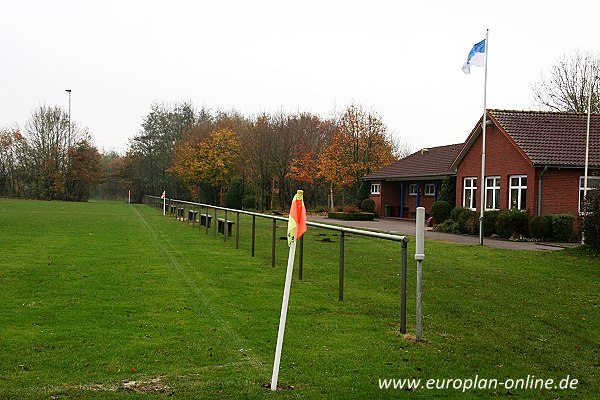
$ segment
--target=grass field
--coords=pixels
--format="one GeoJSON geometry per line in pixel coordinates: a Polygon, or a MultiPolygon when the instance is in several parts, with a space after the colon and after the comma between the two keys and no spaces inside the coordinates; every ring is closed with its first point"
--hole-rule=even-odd
{"type": "MultiPolygon", "coordinates": [[[[106,202],[72,203],[0,200],[0,399],[109,399],[157,397],[217,399],[361,399],[502,398],[595,399],[600,392],[600,260],[577,250],[546,252],[511,251],[427,241],[423,277],[424,341],[417,344],[399,333],[399,243],[348,235],[346,239],[346,275],[345,302],[338,302],[338,237],[331,232],[309,228],[305,238],[304,280],[294,278],[279,380],[284,389],[274,393],[262,386],[270,382],[287,256],[287,241],[277,241],[277,267],[270,268],[270,221],[258,219],[257,256],[250,257],[250,222],[242,217],[240,250],[233,243],[165,217],[148,206],[106,202]],[[380,389],[380,379],[435,379],[476,379],[497,380],[509,386],[473,390],[451,389],[418,390],[380,389]],[[510,387],[510,382],[529,377],[556,381],[546,389],[510,387]],[[568,376],[573,389],[553,388],[568,376]]],[[[409,332],[414,333],[415,261],[409,256],[409,332]]],[[[414,254],[414,239],[410,242],[408,255],[414,254]]]]}

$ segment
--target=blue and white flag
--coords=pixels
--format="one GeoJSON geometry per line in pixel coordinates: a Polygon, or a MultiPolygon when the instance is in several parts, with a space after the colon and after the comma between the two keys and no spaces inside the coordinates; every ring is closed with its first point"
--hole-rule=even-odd
{"type": "Polygon", "coordinates": [[[470,67],[473,66],[484,67],[485,63],[486,41],[485,39],[480,42],[474,45],[468,55],[467,59],[463,65],[462,69],[465,74],[470,74],[470,67]]]}

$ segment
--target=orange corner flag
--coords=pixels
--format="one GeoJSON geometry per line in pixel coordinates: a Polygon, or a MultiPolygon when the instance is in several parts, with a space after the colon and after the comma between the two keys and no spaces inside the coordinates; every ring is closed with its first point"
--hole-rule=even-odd
{"type": "Polygon", "coordinates": [[[306,211],[305,206],[303,200],[303,190],[298,190],[296,195],[294,196],[289,213],[287,237],[288,239],[288,246],[290,246],[293,241],[298,239],[305,233],[307,229],[306,222],[306,211]]]}

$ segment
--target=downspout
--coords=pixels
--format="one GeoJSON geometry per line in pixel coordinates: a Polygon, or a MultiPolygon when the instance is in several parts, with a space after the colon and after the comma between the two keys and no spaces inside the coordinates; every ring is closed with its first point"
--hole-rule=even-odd
{"type": "Polygon", "coordinates": [[[537,215],[539,216],[541,215],[542,203],[542,177],[549,167],[546,165],[538,177],[538,198],[537,211],[537,215]]]}

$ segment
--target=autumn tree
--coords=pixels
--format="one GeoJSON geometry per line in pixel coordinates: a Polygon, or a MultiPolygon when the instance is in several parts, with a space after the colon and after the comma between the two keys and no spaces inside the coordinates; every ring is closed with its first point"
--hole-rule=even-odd
{"type": "Polygon", "coordinates": [[[551,68],[547,75],[542,75],[539,81],[531,85],[535,104],[540,108],[552,111],[581,112],[588,112],[587,105],[591,82],[592,95],[591,100],[591,113],[600,113],[600,82],[597,76],[600,72],[600,56],[587,53],[583,55],[577,52],[573,55],[565,56],[557,61],[551,68]]]}
{"type": "Polygon", "coordinates": [[[0,195],[23,195],[26,177],[24,169],[24,162],[23,155],[26,148],[26,142],[17,127],[13,128],[6,128],[0,129],[0,195]]]}
{"type": "Polygon", "coordinates": [[[338,121],[336,133],[321,155],[319,161],[319,174],[329,185],[330,200],[329,205],[333,210],[333,195],[335,187],[341,188],[346,187],[351,189],[350,195],[355,200],[359,198],[360,178],[375,170],[390,164],[396,160],[394,142],[381,118],[373,112],[366,112],[360,107],[351,104],[338,121]]]}
{"type": "Polygon", "coordinates": [[[181,177],[184,183],[192,189],[202,184],[207,184],[216,188],[226,187],[237,172],[236,168],[240,152],[240,145],[239,136],[227,127],[211,132],[208,136],[191,134],[177,144],[175,159],[170,171],[181,177]]]}

